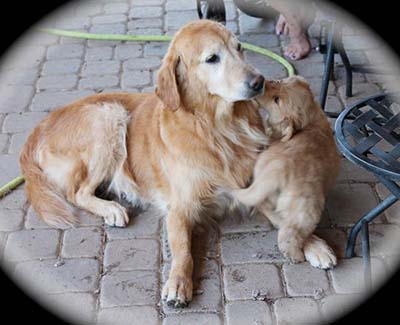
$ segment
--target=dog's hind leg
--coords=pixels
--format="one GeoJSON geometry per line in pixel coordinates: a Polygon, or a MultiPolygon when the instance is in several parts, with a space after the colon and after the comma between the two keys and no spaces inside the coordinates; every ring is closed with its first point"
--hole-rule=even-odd
{"type": "Polygon", "coordinates": [[[278,236],[278,247],[284,256],[294,263],[302,262],[305,260],[304,247],[308,238],[310,238],[318,223],[324,206],[324,200],[319,201],[314,198],[307,198],[307,196],[297,196],[290,193],[279,196],[277,208],[280,217],[278,236]]]}

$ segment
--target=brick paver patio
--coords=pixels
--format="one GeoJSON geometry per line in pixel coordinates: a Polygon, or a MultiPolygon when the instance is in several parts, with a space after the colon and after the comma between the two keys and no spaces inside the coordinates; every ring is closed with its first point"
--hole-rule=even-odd
{"type": "MultiPolygon", "coordinates": [[[[254,219],[241,222],[226,220],[221,226],[221,235],[213,239],[200,234],[194,238],[195,274],[195,296],[188,309],[177,310],[164,306],[160,299],[160,292],[169,267],[170,258],[166,241],[163,216],[152,207],[134,217],[126,229],[113,229],[103,225],[102,220],[82,214],[82,225],[76,228],[52,229],[40,221],[27,202],[22,186],[0,201],[0,256],[3,268],[17,281],[23,283],[33,296],[58,310],[59,315],[74,323],[130,324],[255,324],[322,323],[364,299],[361,251],[357,246],[358,258],[344,259],[344,250],[349,229],[354,222],[387,194],[374,177],[343,159],[342,171],[337,184],[329,197],[326,209],[317,233],[334,248],[339,258],[338,267],[325,271],[313,268],[307,263],[293,265],[287,263],[277,249],[276,232],[263,220],[254,219]]],[[[136,92],[153,91],[158,67],[167,47],[166,43],[133,43],[102,41],[90,41],[53,36],[31,30],[1,60],[0,84],[0,185],[19,175],[18,154],[29,132],[48,112],[76,99],[96,92],[129,91],[136,92]]],[[[196,0],[86,0],[67,6],[39,25],[99,33],[138,34],[172,34],[188,21],[197,19],[196,0]]],[[[397,265],[400,212],[399,205],[395,205],[373,223],[370,229],[373,278],[377,285],[394,271],[397,265]]],[[[228,27],[244,41],[265,47],[280,54],[288,39],[274,35],[274,21],[251,18],[238,11],[231,1],[226,1],[228,27]]],[[[384,89],[393,89],[396,78],[379,79],[376,75],[355,74],[354,97],[344,98],[344,70],[338,59],[335,70],[336,80],[330,84],[328,111],[340,111],[344,105],[384,89]]],[[[344,31],[345,46],[352,62],[359,64],[380,64],[390,61],[379,42],[371,38],[364,28],[347,26],[344,31]]],[[[298,73],[310,81],[317,96],[322,79],[323,56],[315,51],[307,58],[294,64],[298,73]]],[[[248,59],[268,78],[286,77],[286,71],[278,63],[252,53],[246,53],[248,59]]],[[[309,29],[314,38],[318,35],[318,22],[309,29]]]]}

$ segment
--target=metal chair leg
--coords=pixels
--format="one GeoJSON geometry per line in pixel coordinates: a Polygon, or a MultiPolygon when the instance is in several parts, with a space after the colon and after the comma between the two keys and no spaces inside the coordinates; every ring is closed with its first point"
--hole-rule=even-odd
{"type": "Polygon", "coordinates": [[[365,286],[367,291],[371,291],[372,287],[371,265],[370,254],[369,237],[369,233],[368,222],[365,220],[363,220],[361,225],[362,239],[362,250],[364,269],[364,276],[365,286]]]}
{"type": "Polygon", "coordinates": [[[354,249],[357,236],[361,229],[363,222],[369,223],[384,211],[392,205],[399,200],[395,195],[390,195],[378,205],[367,213],[367,214],[360,219],[356,223],[351,230],[348,240],[345,257],[349,258],[354,256],[354,249]]]}
{"type": "Polygon", "coordinates": [[[336,44],[336,48],[340,56],[345,68],[346,72],[346,96],[348,97],[352,97],[352,93],[353,75],[353,68],[348,57],[343,45],[341,33],[337,40],[336,44]]]}
{"type": "Polygon", "coordinates": [[[323,77],[320,94],[320,104],[323,110],[325,110],[326,99],[328,91],[329,83],[333,69],[334,63],[334,56],[335,50],[334,43],[335,27],[335,23],[332,23],[328,29],[327,46],[327,50],[324,68],[324,72],[323,77]]]}

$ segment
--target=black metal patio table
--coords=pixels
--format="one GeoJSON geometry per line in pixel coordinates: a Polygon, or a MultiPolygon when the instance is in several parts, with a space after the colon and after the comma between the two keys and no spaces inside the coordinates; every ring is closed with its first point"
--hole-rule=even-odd
{"type": "Polygon", "coordinates": [[[335,135],[339,149],[347,159],[373,173],[389,191],[390,195],[374,208],[359,219],[351,230],[346,250],[346,258],[353,257],[356,239],[360,231],[362,239],[362,252],[364,264],[364,275],[367,288],[371,288],[371,269],[368,224],[400,199],[400,186],[396,183],[400,182],[400,113],[395,114],[390,107],[391,103],[388,94],[381,93],[358,101],[347,108],[339,115],[335,125],[335,135]]]}

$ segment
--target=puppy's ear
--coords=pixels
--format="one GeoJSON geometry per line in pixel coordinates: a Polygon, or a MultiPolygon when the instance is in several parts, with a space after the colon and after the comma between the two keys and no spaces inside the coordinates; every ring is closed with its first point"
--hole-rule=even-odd
{"type": "Polygon", "coordinates": [[[289,118],[285,118],[285,120],[281,123],[283,123],[282,128],[282,136],[281,140],[282,142],[286,142],[290,140],[293,136],[295,133],[295,124],[293,120],[289,118]]]}
{"type": "Polygon", "coordinates": [[[176,69],[180,59],[174,50],[170,49],[167,54],[164,58],[163,63],[158,73],[157,81],[156,94],[163,103],[165,107],[171,109],[175,111],[180,107],[181,103],[176,74],[176,69]]]}

